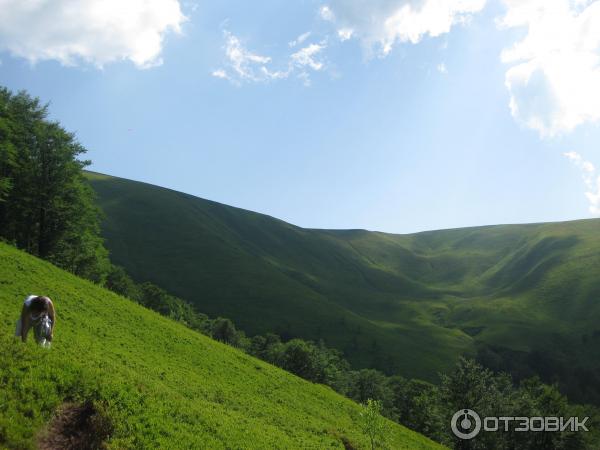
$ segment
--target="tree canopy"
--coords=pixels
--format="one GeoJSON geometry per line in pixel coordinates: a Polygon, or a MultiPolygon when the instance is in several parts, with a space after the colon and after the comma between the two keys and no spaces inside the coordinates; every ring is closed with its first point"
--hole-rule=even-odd
{"type": "Polygon", "coordinates": [[[100,211],[95,202],[95,194],[84,177],[83,170],[90,162],[79,158],[87,151],[77,141],[74,135],[62,128],[59,123],[48,120],[48,107],[25,92],[14,94],[6,88],[0,88],[0,237],[26,251],[49,261],[76,274],[97,282],[103,282],[109,267],[108,253],[100,236],[100,211]]]}

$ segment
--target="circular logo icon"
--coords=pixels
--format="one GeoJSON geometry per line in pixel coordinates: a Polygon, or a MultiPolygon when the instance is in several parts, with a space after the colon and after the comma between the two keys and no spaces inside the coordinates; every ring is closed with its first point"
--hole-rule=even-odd
{"type": "Polygon", "coordinates": [[[475,411],[468,409],[464,409],[456,412],[452,418],[451,423],[451,427],[454,434],[461,439],[468,440],[473,438],[478,435],[481,429],[481,418],[475,411]]]}

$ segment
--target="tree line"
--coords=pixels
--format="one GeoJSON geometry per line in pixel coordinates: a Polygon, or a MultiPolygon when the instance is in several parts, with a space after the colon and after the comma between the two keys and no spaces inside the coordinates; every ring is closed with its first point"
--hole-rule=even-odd
{"type": "Polygon", "coordinates": [[[376,403],[384,416],[451,448],[479,450],[588,450],[596,449],[599,441],[600,412],[597,407],[571,404],[559,391],[557,385],[546,385],[537,377],[526,378],[517,384],[506,372],[493,372],[473,360],[461,358],[452,370],[440,376],[440,384],[432,384],[421,380],[407,379],[399,375],[388,376],[375,369],[353,369],[340,351],[326,346],[323,341],[314,342],[296,338],[285,340],[273,333],[249,337],[229,319],[220,317],[213,319],[195,310],[191,305],[150,283],[136,284],[121,267],[114,267],[106,279],[108,288],[212,338],[240,349],[249,354],[279,367],[309,381],[326,385],[348,398],[365,405],[376,403]],[[533,432],[525,433],[516,431],[517,422],[511,423],[509,431],[483,432],[470,441],[459,440],[451,431],[450,425],[453,414],[465,408],[473,409],[482,417],[590,417],[586,425],[591,432],[533,432]]]}

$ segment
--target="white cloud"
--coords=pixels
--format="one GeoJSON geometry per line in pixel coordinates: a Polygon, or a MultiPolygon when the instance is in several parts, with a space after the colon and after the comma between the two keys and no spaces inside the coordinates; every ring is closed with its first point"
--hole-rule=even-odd
{"type": "MultiPolygon", "coordinates": [[[[251,52],[244,48],[237,37],[228,32],[225,32],[226,40],[225,50],[226,56],[230,63],[231,68],[239,78],[255,81],[263,77],[265,73],[269,73],[264,64],[270,63],[271,58],[266,56],[262,56],[251,52]]],[[[227,73],[222,69],[215,72],[219,77],[223,78],[227,73]]]]}
{"type": "Polygon", "coordinates": [[[226,71],[222,69],[219,69],[212,72],[212,76],[223,79],[229,79],[229,77],[226,72],[226,71]]]}
{"type": "Polygon", "coordinates": [[[322,19],[328,21],[334,21],[335,17],[333,12],[329,6],[325,5],[320,8],[319,12],[322,19]]]}
{"type": "Polygon", "coordinates": [[[449,32],[453,25],[467,22],[473,14],[482,10],[486,0],[330,0],[328,5],[321,7],[320,14],[322,18],[335,24],[339,37],[343,40],[353,37],[360,39],[368,50],[376,49],[382,57],[388,54],[396,43],[408,42],[417,43],[425,36],[435,37],[449,32]]]}
{"type": "Polygon", "coordinates": [[[339,39],[343,42],[348,40],[351,39],[354,33],[353,29],[347,28],[344,28],[337,30],[337,32],[339,39]]]}
{"type": "Polygon", "coordinates": [[[326,44],[323,42],[319,44],[311,44],[303,48],[290,56],[291,68],[296,68],[299,70],[298,77],[303,81],[305,86],[309,86],[311,84],[310,75],[307,69],[311,69],[314,71],[319,71],[324,68],[324,63],[320,60],[318,58],[321,52],[326,48],[326,44]]]}
{"type": "Polygon", "coordinates": [[[83,61],[100,67],[114,61],[129,60],[141,68],[154,66],[162,63],[160,56],[165,35],[169,32],[180,32],[180,28],[185,19],[178,0],[0,0],[0,49],[33,62],[44,60],[56,60],[65,65],[73,65],[83,61]]]}
{"type": "Polygon", "coordinates": [[[572,151],[564,154],[572,163],[582,171],[583,180],[587,190],[586,190],[585,195],[589,203],[589,212],[593,215],[600,216],[600,174],[598,174],[594,165],[590,162],[583,159],[581,155],[576,152],[572,151]]]}
{"type": "Polygon", "coordinates": [[[446,65],[443,62],[437,65],[437,71],[442,74],[447,74],[448,72],[446,65]]]}
{"type": "MultiPolygon", "coordinates": [[[[271,57],[257,54],[245,48],[239,38],[225,30],[226,45],[225,43],[226,68],[221,68],[211,73],[215,77],[228,80],[234,84],[239,85],[244,82],[266,82],[288,78],[294,73],[302,80],[305,85],[310,85],[310,71],[320,71],[324,66],[323,61],[319,59],[320,53],[327,47],[325,42],[309,44],[286,57],[286,61],[283,69],[279,70],[272,69],[273,62],[271,57]]],[[[297,41],[296,45],[305,41],[309,37],[308,35],[297,41]]]]}
{"type": "Polygon", "coordinates": [[[303,67],[307,66],[316,71],[320,71],[323,67],[323,63],[317,60],[316,58],[321,51],[326,47],[323,43],[321,44],[311,44],[303,48],[297,52],[291,55],[291,60],[293,64],[299,67],[303,67]]]}
{"type": "Polygon", "coordinates": [[[289,47],[296,47],[296,46],[301,44],[305,41],[310,37],[312,33],[309,31],[302,34],[292,41],[288,43],[289,47]]]}
{"type": "Polygon", "coordinates": [[[288,71],[281,71],[271,70],[269,67],[272,61],[271,57],[260,55],[246,49],[241,42],[239,38],[227,31],[224,32],[226,42],[224,48],[227,61],[227,69],[221,68],[213,71],[212,76],[222,79],[228,80],[234,84],[239,85],[243,82],[262,82],[286,78],[290,75],[288,71]]]}
{"type": "Polygon", "coordinates": [[[514,118],[528,127],[538,131],[541,137],[550,137],[569,132],[583,123],[600,121],[600,1],[562,0],[504,0],[507,10],[505,15],[499,21],[500,27],[525,27],[526,35],[513,46],[503,51],[502,60],[511,66],[506,73],[505,82],[510,94],[510,109],[514,118]]]}

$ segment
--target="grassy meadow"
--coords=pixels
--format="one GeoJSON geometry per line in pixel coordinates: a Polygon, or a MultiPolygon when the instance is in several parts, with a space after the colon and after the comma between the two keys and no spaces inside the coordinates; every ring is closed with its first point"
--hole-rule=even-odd
{"type": "MultiPolygon", "coordinates": [[[[0,425],[0,447],[15,449],[35,448],[37,439],[60,406],[66,402],[91,403],[106,422],[109,433],[107,447],[113,449],[174,448],[246,449],[281,448],[344,448],[344,443],[358,449],[367,449],[368,441],[360,426],[360,407],[323,386],[312,384],[223,344],[219,343],[108,291],[4,244],[0,244],[0,425]],[[31,338],[25,345],[13,337],[15,320],[19,317],[22,300],[29,293],[46,294],[54,300],[57,312],[56,340],[50,350],[35,346],[31,338]]],[[[385,447],[392,449],[436,449],[442,447],[414,432],[385,420],[385,447]]]]}

